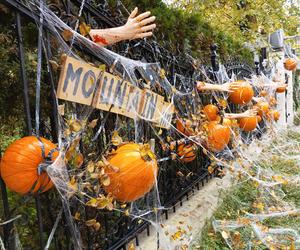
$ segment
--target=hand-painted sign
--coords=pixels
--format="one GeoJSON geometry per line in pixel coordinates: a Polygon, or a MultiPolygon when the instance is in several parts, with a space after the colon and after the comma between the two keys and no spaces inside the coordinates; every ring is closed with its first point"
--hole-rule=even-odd
{"type": "Polygon", "coordinates": [[[135,118],[135,117],[149,121],[160,127],[169,128],[174,111],[174,107],[172,103],[165,102],[163,97],[147,89],[141,89],[127,81],[118,77],[103,71],[84,62],[78,60],[71,57],[67,57],[62,69],[58,85],[57,94],[58,98],[82,104],[89,105],[102,110],[109,111],[126,116],[126,117],[135,118]]]}

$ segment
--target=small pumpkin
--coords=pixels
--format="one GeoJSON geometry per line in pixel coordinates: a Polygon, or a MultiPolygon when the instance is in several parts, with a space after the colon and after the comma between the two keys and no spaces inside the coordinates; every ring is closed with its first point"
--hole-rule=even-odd
{"type": "Polygon", "coordinates": [[[239,121],[239,125],[242,130],[246,132],[249,132],[255,129],[258,123],[258,121],[257,116],[252,116],[254,117],[245,117],[240,119],[239,121]]]}
{"type": "Polygon", "coordinates": [[[270,97],[269,101],[269,105],[272,106],[276,106],[277,105],[277,101],[274,97],[270,97]]]}
{"type": "Polygon", "coordinates": [[[230,140],[230,134],[231,134],[229,126],[224,125],[220,124],[216,121],[212,121],[208,123],[207,130],[207,144],[209,149],[215,152],[221,151],[226,147],[230,140]]]}
{"type": "Polygon", "coordinates": [[[260,123],[262,121],[262,117],[258,115],[255,117],[257,118],[257,122],[260,123]]]}
{"type": "Polygon", "coordinates": [[[266,97],[268,95],[267,91],[263,90],[259,93],[259,96],[264,97],[266,97]]]}
{"type": "Polygon", "coordinates": [[[194,132],[192,127],[192,123],[191,121],[187,119],[185,120],[181,119],[177,119],[176,124],[176,129],[185,135],[188,136],[192,135],[194,132]]]}
{"type": "Polygon", "coordinates": [[[55,144],[48,140],[43,138],[38,138],[34,136],[27,136],[13,142],[6,150],[2,158],[0,167],[1,176],[6,185],[9,189],[22,195],[31,194],[29,193],[45,192],[53,187],[53,183],[45,171],[42,171],[39,176],[38,171],[39,165],[45,161],[45,157],[49,157],[53,162],[58,154],[55,144]]]}
{"type": "Polygon", "coordinates": [[[266,115],[269,111],[269,103],[267,102],[260,102],[256,104],[255,107],[257,107],[258,111],[259,112],[257,112],[259,116],[263,117],[263,115],[266,115]]]}
{"type": "Polygon", "coordinates": [[[276,110],[271,110],[269,113],[269,120],[273,119],[273,120],[277,122],[280,118],[280,112],[276,110]]]}
{"type": "Polygon", "coordinates": [[[214,121],[218,119],[219,115],[218,116],[219,112],[219,111],[218,107],[212,104],[210,104],[206,105],[203,109],[203,112],[206,117],[208,120],[209,121],[214,121]]]}
{"type": "Polygon", "coordinates": [[[148,145],[141,145],[133,143],[128,143],[119,147],[114,153],[108,161],[112,168],[107,168],[106,173],[110,179],[110,185],[103,187],[107,193],[111,193],[116,200],[123,202],[131,202],[143,197],[146,193],[150,191],[154,184],[156,179],[158,168],[156,159],[154,153],[150,149],[148,145]]]}
{"type": "Polygon", "coordinates": [[[287,86],[281,86],[283,87],[278,87],[276,90],[277,93],[284,93],[286,90],[287,86]]]}
{"type": "Polygon", "coordinates": [[[187,144],[181,143],[183,144],[179,144],[177,151],[177,155],[179,156],[181,161],[186,163],[191,162],[196,159],[196,150],[197,150],[194,144],[192,143],[187,144]]]}
{"type": "Polygon", "coordinates": [[[292,71],[296,69],[297,65],[297,60],[293,58],[287,58],[286,60],[285,58],[284,64],[284,68],[289,71],[292,71]]]}
{"type": "Polygon", "coordinates": [[[233,89],[233,90],[229,95],[229,99],[232,103],[236,104],[240,104],[240,105],[249,103],[254,95],[254,92],[252,87],[248,82],[244,81],[238,81],[233,84],[239,85],[237,88],[233,89]]]}

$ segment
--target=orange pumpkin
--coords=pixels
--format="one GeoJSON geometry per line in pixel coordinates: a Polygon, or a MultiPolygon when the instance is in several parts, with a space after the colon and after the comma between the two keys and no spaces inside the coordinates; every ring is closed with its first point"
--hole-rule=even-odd
{"type": "Polygon", "coordinates": [[[244,81],[238,81],[234,83],[239,85],[239,87],[233,90],[229,95],[229,99],[232,103],[237,104],[246,104],[251,101],[252,97],[254,96],[254,92],[252,87],[248,82],[244,81]]]}
{"type": "Polygon", "coordinates": [[[179,145],[177,150],[177,154],[180,158],[181,161],[186,163],[191,162],[196,158],[196,148],[193,143],[187,144],[182,143],[182,144],[179,145]]]}
{"type": "Polygon", "coordinates": [[[208,148],[213,151],[217,152],[222,150],[226,147],[230,140],[230,128],[227,126],[219,124],[215,121],[212,121],[208,124],[207,128],[208,132],[207,130],[208,135],[207,140],[208,148]]]}
{"type": "Polygon", "coordinates": [[[176,124],[176,129],[185,135],[188,136],[192,135],[194,132],[191,126],[192,126],[192,122],[189,120],[185,120],[185,121],[181,119],[177,119],[176,124]]]}
{"type": "Polygon", "coordinates": [[[257,122],[260,123],[262,121],[262,117],[258,115],[255,117],[257,118],[257,122]]]}
{"type": "Polygon", "coordinates": [[[262,90],[259,95],[262,97],[264,97],[268,95],[267,91],[263,90],[262,90]]]}
{"type": "Polygon", "coordinates": [[[110,179],[110,185],[103,187],[107,193],[111,193],[114,198],[119,201],[124,202],[131,202],[143,197],[146,193],[150,191],[154,184],[156,179],[158,169],[157,162],[154,155],[150,149],[148,149],[146,145],[140,145],[133,143],[129,143],[123,145],[118,148],[108,161],[113,168],[107,168],[106,173],[110,179]]]}
{"type": "Polygon", "coordinates": [[[293,58],[287,58],[284,62],[284,68],[289,71],[292,71],[296,69],[297,65],[297,60],[293,58]]]}
{"type": "Polygon", "coordinates": [[[259,116],[263,117],[263,115],[266,115],[269,111],[269,104],[266,102],[260,102],[256,104],[255,107],[257,107],[258,111],[259,112],[257,112],[259,116]]]}
{"type": "Polygon", "coordinates": [[[240,119],[239,121],[239,125],[242,130],[246,132],[249,132],[255,129],[257,125],[258,121],[257,117],[255,116],[253,117],[245,117],[240,119]]]}
{"type": "Polygon", "coordinates": [[[269,102],[270,106],[275,106],[277,104],[277,100],[273,97],[270,97],[269,102]]]}
{"type": "Polygon", "coordinates": [[[269,114],[270,121],[272,118],[274,121],[278,121],[280,117],[280,115],[279,111],[275,110],[271,110],[269,114]]]}
{"type": "Polygon", "coordinates": [[[219,111],[218,107],[212,104],[210,104],[206,105],[203,109],[203,112],[206,117],[208,120],[209,121],[213,121],[217,120],[219,116],[218,115],[219,111]]]}
{"type": "Polygon", "coordinates": [[[23,195],[32,193],[45,192],[54,186],[51,180],[44,170],[39,176],[38,171],[39,164],[43,163],[46,157],[50,157],[53,162],[59,153],[56,150],[56,145],[46,139],[42,138],[39,139],[34,136],[27,136],[14,142],[8,147],[3,156],[0,167],[1,176],[8,188],[13,191],[23,195]]]}
{"type": "Polygon", "coordinates": [[[284,93],[286,90],[286,86],[281,86],[283,87],[278,87],[276,90],[277,93],[284,93]]]}

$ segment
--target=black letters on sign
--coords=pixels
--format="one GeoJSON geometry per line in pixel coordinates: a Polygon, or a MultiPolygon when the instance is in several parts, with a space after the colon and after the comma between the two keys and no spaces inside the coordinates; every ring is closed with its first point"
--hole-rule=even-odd
{"type": "Polygon", "coordinates": [[[75,80],[74,88],[73,91],[73,95],[76,96],[78,88],[79,82],[83,69],[84,68],[80,67],[74,73],[73,65],[70,63],[69,62],[66,75],[63,88],[63,90],[65,93],[69,83],[69,80],[73,82],[75,80]]]}

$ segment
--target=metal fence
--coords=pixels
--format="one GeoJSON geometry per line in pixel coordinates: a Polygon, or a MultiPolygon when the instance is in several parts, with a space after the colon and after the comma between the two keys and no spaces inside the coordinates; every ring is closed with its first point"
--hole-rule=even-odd
{"type": "MultiPolygon", "coordinates": [[[[210,161],[206,155],[200,149],[196,160],[189,164],[183,164],[169,159],[160,163],[160,169],[158,179],[158,189],[162,205],[167,209],[160,213],[167,219],[171,210],[176,213],[176,206],[180,205],[211,178],[216,175],[207,171],[210,161]]],[[[132,240],[139,244],[138,234],[145,229],[148,234],[157,232],[150,232],[150,224],[144,220],[134,219],[114,211],[96,211],[90,208],[83,208],[87,219],[91,216],[101,223],[101,230],[96,232],[82,224],[78,224],[83,240],[86,249],[126,249],[126,244],[132,240]]],[[[143,58],[150,62],[159,61],[166,71],[171,72],[168,80],[172,81],[175,73],[188,77],[194,74],[191,58],[175,56],[154,41],[144,41],[122,43],[112,48],[119,54],[139,60],[143,58]]],[[[23,20],[39,23],[39,16],[35,15],[22,1],[14,0],[4,0],[4,4],[15,11],[15,19],[16,35],[18,40],[19,52],[20,72],[23,86],[24,106],[28,134],[32,133],[32,125],[33,121],[29,101],[31,97],[28,90],[28,82],[26,76],[22,27],[23,20]]],[[[37,224],[35,232],[39,234],[39,248],[44,249],[46,239],[52,228],[61,206],[60,199],[56,193],[53,191],[48,193],[26,198],[26,204],[34,202],[37,219],[37,224]]],[[[88,0],[84,6],[83,17],[87,23],[95,23],[102,28],[115,26],[123,22],[122,11],[119,10],[120,6],[116,6],[115,15],[113,19],[109,17],[111,13],[106,4],[96,4],[88,0]]],[[[71,234],[64,215],[55,234],[51,249],[74,249],[70,238],[71,234]]],[[[70,16],[74,16],[82,1],[62,1],[57,4],[52,4],[48,6],[67,23],[72,26],[70,16]]],[[[55,88],[55,75],[50,69],[47,74],[47,83],[51,90],[53,112],[49,114],[51,122],[51,138],[56,143],[58,130],[55,88]]],[[[3,236],[4,244],[7,249],[17,249],[17,240],[13,222],[0,225],[0,232],[3,236]]],[[[4,215],[0,215],[6,222],[14,217],[14,210],[10,207],[9,200],[4,182],[0,179],[4,215]]],[[[254,72],[251,68],[242,65],[228,66],[228,73],[233,72],[242,78],[254,72]]],[[[207,73],[213,80],[215,77],[213,72],[217,70],[216,47],[212,47],[212,67],[207,67],[207,73]]],[[[44,56],[48,62],[52,57],[50,39],[45,40],[47,47],[44,56]]],[[[148,133],[147,137],[152,139],[151,128],[146,124],[141,124],[148,133]]],[[[106,130],[110,129],[110,120],[114,120],[114,114],[109,114],[106,130]]],[[[46,33],[50,36],[48,24],[44,22],[43,27],[46,33]]],[[[96,57],[91,51],[83,51],[92,57],[96,57]]],[[[161,150],[159,158],[164,158],[166,153],[161,150]]],[[[71,207],[75,208],[80,205],[73,202],[71,207]]],[[[146,203],[147,197],[139,203],[146,203]]],[[[149,214],[149,217],[154,216],[154,212],[149,214]]],[[[82,50],[78,44],[78,50],[82,50]]]]}

